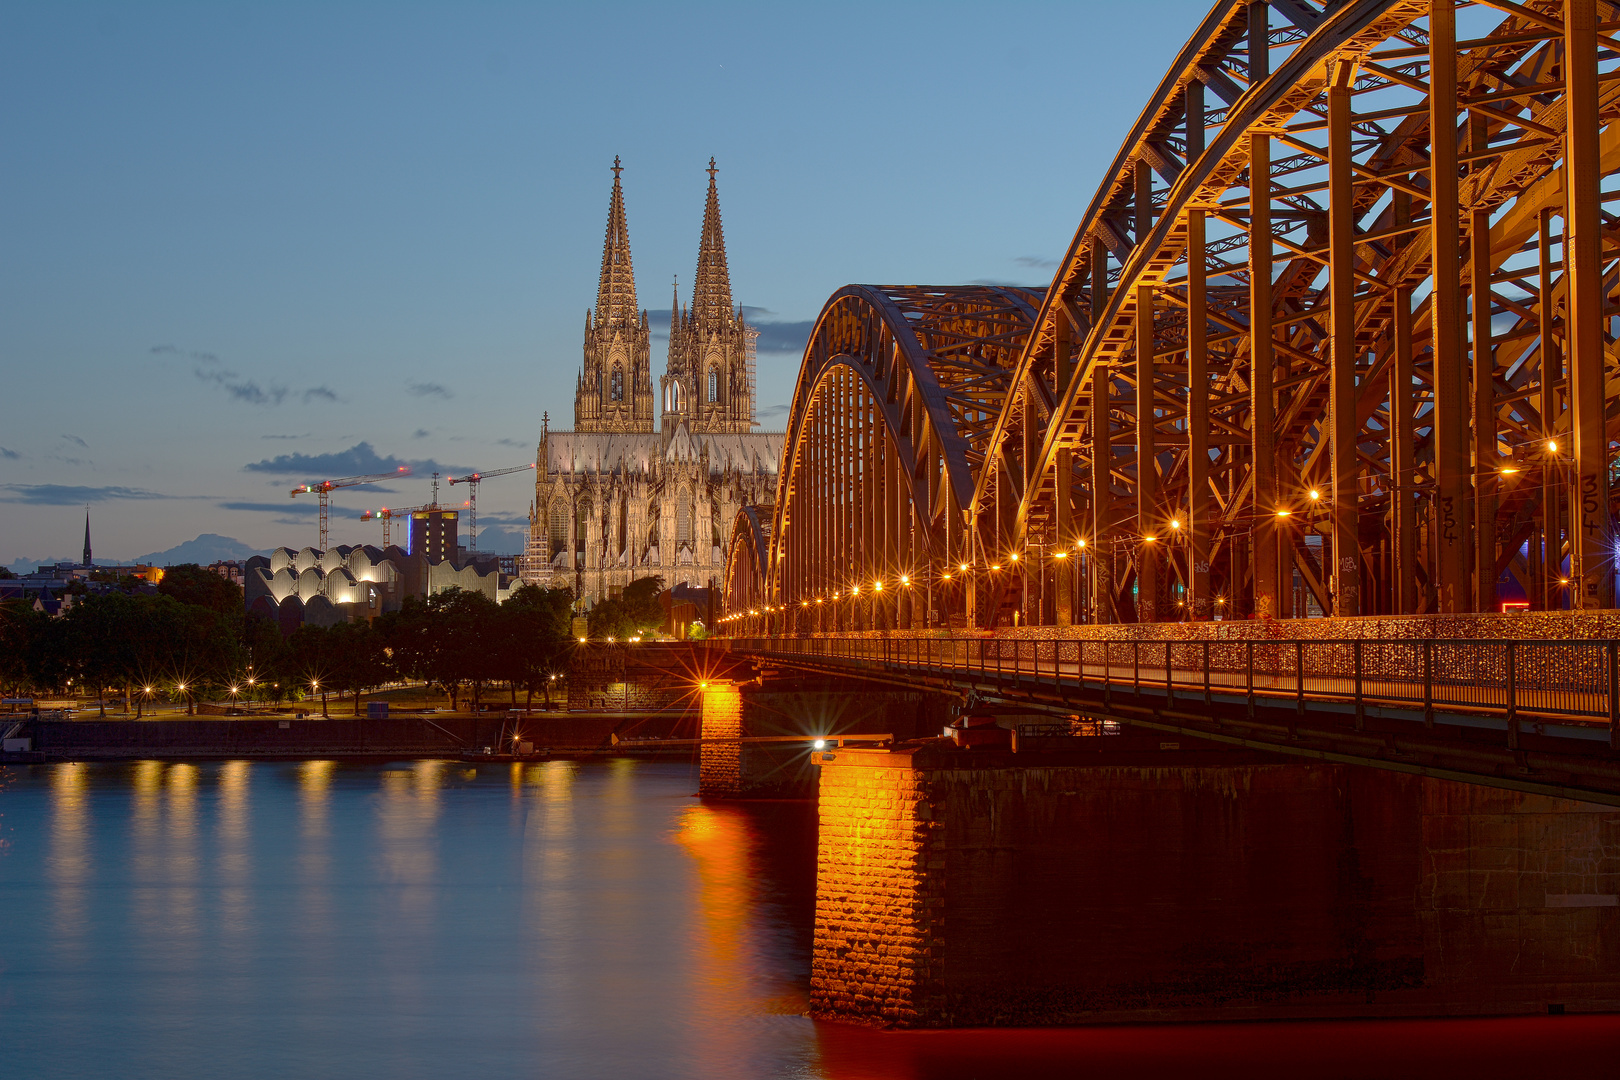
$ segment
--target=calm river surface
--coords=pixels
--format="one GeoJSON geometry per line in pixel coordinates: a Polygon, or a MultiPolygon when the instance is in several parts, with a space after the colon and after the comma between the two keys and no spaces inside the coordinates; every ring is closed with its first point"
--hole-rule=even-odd
{"type": "Polygon", "coordinates": [[[1019,1076],[1446,1076],[1616,1076],[1620,1020],[1589,1017],[1387,1023],[1202,1025],[1001,1032],[882,1033],[806,1020],[813,899],[814,809],[806,803],[700,804],[691,766],[624,761],[474,767],[435,760],[360,765],[314,762],[86,764],[0,768],[0,1077],[232,1078],[781,1077],[942,1080],[1019,1076]]]}

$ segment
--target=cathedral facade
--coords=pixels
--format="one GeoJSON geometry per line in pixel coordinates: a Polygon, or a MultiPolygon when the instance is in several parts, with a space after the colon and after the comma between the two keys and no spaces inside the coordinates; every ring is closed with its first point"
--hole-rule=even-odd
{"type": "Polygon", "coordinates": [[[647,313],[638,306],[619,166],[616,158],[596,305],[586,316],[583,361],[576,387],[574,430],[544,431],[537,450],[535,492],[522,574],[524,580],[549,587],[572,587],[583,608],[615,595],[633,580],[659,574],[669,586],[719,587],[733,520],[742,506],[774,502],[783,433],[755,432],[754,332],[733,302],[712,159],[691,304],[682,308],[677,288],[672,306],[665,372],[660,378],[657,422],[650,367],[651,331],[647,313]]]}

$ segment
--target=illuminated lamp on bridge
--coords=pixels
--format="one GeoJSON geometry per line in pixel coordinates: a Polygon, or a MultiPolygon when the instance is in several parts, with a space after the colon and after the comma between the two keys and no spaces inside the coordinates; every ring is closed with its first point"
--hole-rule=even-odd
{"type": "MultiPolygon", "coordinates": [[[[1101,505],[1099,550],[1131,543],[1126,507],[1188,506],[1188,522],[1168,522],[1166,539],[1203,568],[1188,584],[1186,606],[1206,616],[1217,580],[1233,591],[1228,608],[1280,615],[1294,576],[1282,556],[1299,538],[1287,518],[1310,519],[1343,555],[1332,566],[1333,616],[1485,613],[1499,609],[1495,576],[1469,569],[1515,556],[1524,524],[1546,554],[1512,573],[1533,595],[1567,587],[1580,607],[1612,608],[1614,543],[1605,400],[1603,189],[1618,171],[1609,147],[1619,127],[1599,91],[1614,62],[1598,23],[1571,15],[1563,25],[1525,4],[1505,4],[1458,40],[1449,4],[1269,5],[1291,28],[1249,22],[1252,4],[1219,5],[1145,107],[1076,233],[1049,295],[970,287],[848,286],[831,297],[814,327],[789,420],[797,441],[785,455],[765,595],[822,588],[828,539],[845,542],[849,523],[826,509],[863,497],[875,501],[848,546],[858,560],[900,544],[900,559],[1009,549],[1012,529],[1069,528],[1075,506],[1101,505]],[[1509,490],[1478,497],[1470,452],[1517,431],[1537,432],[1545,470],[1571,468],[1561,483],[1592,487],[1595,528],[1570,528],[1572,552],[1558,551],[1560,503],[1509,490]],[[1475,526],[1442,543],[1414,546],[1421,502],[1402,496],[1377,516],[1364,513],[1368,493],[1400,491],[1414,470],[1413,432],[1436,418],[1427,465],[1435,496],[1458,501],[1475,526]],[[1249,63],[1247,33],[1263,29],[1267,77],[1216,92],[1227,107],[1208,108],[1206,72],[1249,63]],[[876,484],[853,488],[843,457],[852,437],[871,440],[896,467],[876,484]],[[1282,507],[1277,463],[1308,458],[1325,466],[1299,511],[1282,507]],[[1431,100],[1427,84],[1377,65],[1416,62],[1429,51],[1452,100],[1431,100]],[[1199,393],[1158,393],[1156,365],[1192,364],[1198,351],[1199,393]],[[1353,373],[1368,354],[1401,356],[1411,374],[1367,385],[1353,373]],[[1312,360],[1290,377],[1291,409],[1269,396],[1278,349],[1312,360]],[[1388,298],[1405,296],[1411,321],[1435,327],[1445,309],[1460,315],[1418,349],[1388,298]],[[1098,372],[1134,384],[1152,419],[1112,405],[1098,372]],[[1558,351],[1536,343],[1563,297],[1571,331],[1558,351]],[[1279,244],[1273,223],[1296,229],[1307,189],[1311,216],[1332,226],[1279,244]],[[1333,313],[1327,332],[1301,333],[1300,303],[1333,313]],[[1209,483],[1220,475],[1242,505],[1210,511],[1209,483]],[[1431,190],[1383,162],[1431,162],[1431,190]],[[1234,379],[1261,387],[1244,404],[1219,389],[1234,379]],[[1269,279],[1259,288],[1233,283],[1263,259],[1269,279]],[[1282,334],[1250,342],[1244,327],[1266,324],[1282,334]],[[1116,447],[1139,455],[1110,468],[1116,447]],[[1154,429],[1186,432],[1166,445],[1154,429]],[[1243,437],[1214,437],[1223,424],[1243,437]]],[[[964,602],[949,615],[974,628],[1001,609],[1009,579],[970,579],[962,562],[964,602]]],[[[1072,618],[1073,582],[1066,579],[1056,618],[1072,618]]],[[[1114,620],[1112,599],[1091,617],[1114,620]]],[[[1532,472],[1528,462],[1488,471],[1532,472]]]]}
{"type": "Polygon", "coordinates": [[[874,581],[873,587],[874,591],[882,592],[883,588],[883,584],[880,580],[878,581],[874,581]]]}

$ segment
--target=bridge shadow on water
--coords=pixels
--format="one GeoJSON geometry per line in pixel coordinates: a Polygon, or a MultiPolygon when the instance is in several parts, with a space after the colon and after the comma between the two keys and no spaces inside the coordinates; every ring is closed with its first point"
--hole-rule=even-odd
{"type": "Polygon", "coordinates": [[[823,1076],[831,1080],[986,1080],[1084,1076],[1145,1078],[1310,1076],[1314,1080],[1386,1077],[1520,1078],[1550,1071],[1566,1077],[1613,1077],[1620,1036],[1620,1019],[1609,1015],[1412,1021],[1378,1021],[1124,1026],[1075,1029],[986,1029],[940,1032],[888,1032],[826,1024],[818,1025],[817,1049],[823,1076]]]}
{"type": "MultiPolygon", "coordinates": [[[[1257,1077],[1307,1074],[1313,1077],[1425,1076],[1522,1077],[1553,1068],[1565,1077],[1611,1076],[1620,1047],[1620,1015],[1571,1015],[1421,1019],[1103,1025],[1076,1027],[896,1031],[817,1021],[805,1062],[809,1075],[830,1080],[993,1080],[1017,1077],[1257,1077]]],[[[817,821],[813,802],[763,801],[710,801],[689,813],[681,842],[698,862],[707,960],[712,966],[703,980],[715,1006],[742,1013],[803,1014],[807,1004],[815,913],[817,821]],[[735,961],[746,940],[763,965],[754,965],[752,980],[735,961]]],[[[1204,907],[1204,897],[1159,897],[1169,912],[1193,913],[1204,907]]]]}

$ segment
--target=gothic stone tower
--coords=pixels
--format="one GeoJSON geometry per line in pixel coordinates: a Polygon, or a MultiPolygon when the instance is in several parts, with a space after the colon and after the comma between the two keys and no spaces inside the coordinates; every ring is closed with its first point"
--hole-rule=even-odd
{"type": "Polygon", "coordinates": [[[663,394],[662,431],[666,444],[683,421],[693,433],[749,433],[754,426],[753,330],[744,323],[740,308],[734,308],[715,178],[717,170],[711,157],[708,188],[691,307],[682,312],[677,297],[673,306],[667,369],[660,383],[663,394]]]}
{"type": "Polygon", "coordinates": [[[646,313],[638,309],[628,232],[620,178],[622,168],[616,156],[597,302],[594,311],[587,314],[583,364],[576,391],[575,430],[580,432],[647,433],[653,432],[653,399],[650,375],[650,333],[646,313]]]}

